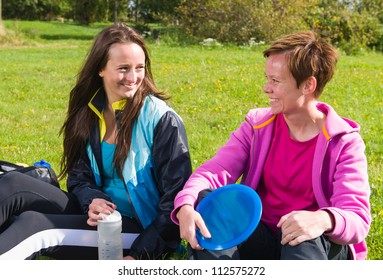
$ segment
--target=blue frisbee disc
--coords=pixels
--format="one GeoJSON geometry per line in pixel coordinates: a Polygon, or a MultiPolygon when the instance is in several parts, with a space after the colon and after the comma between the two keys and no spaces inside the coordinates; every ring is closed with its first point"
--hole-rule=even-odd
{"type": "Polygon", "coordinates": [[[211,238],[205,238],[197,229],[196,237],[201,247],[210,250],[224,250],[235,246],[246,240],[253,232],[256,228],[260,220],[262,212],[262,206],[261,201],[256,191],[247,186],[240,184],[232,184],[218,188],[210,193],[197,205],[196,210],[202,217],[211,235],[211,238]]]}

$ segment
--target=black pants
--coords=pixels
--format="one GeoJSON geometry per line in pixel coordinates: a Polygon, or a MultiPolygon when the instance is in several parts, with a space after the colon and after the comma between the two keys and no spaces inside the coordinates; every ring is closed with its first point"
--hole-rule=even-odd
{"type": "MultiPolygon", "coordinates": [[[[218,260],[231,259],[236,260],[240,259],[247,260],[331,260],[345,260],[349,259],[348,246],[336,244],[332,242],[324,235],[314,239],[303,242],[297,246],[281,245],[281,234],[276,238],[274,234],[267,226],[260,222],[256,229],[246,241],[239,245],[229,249],[220,251],[202,250],[195,250],[188,246],[189,259],[198,260],[218,260]]],[[[208,190],[204,190],[199,195],[198,201],[204,198],[209,192],[208,190]]]]}
{"type": "MultiPolygon", "coordinates": [[[[33,259],[41,255],[59,259],[98,259],[98,238],[97,227],[88,226],[86,222],[88,216],[81,211],[76,199],[69,194],[54,186],[18,172],[10,172],[0,178],[0,259],[33,259]]],[[[131,245],[140,232],[140,227],[136,221],[127,217],[123,217],[122,224],[122,234],[124,255],[128,254],[131,245]]]]}

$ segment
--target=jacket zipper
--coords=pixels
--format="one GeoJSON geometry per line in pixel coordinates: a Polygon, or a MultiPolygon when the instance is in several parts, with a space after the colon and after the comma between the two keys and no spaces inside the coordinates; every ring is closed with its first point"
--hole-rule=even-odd
{"type": "Polygon", "coordinates": [[[129,191],[124,181],[124,186],[126,191],[127,197],[129,202],[132,207],[134,214],[135,218],[139,224],[140,228],[143,230],[144,228],[139,218],[135,208],[132,202],[131,197],[129,193],[129,191]]]}

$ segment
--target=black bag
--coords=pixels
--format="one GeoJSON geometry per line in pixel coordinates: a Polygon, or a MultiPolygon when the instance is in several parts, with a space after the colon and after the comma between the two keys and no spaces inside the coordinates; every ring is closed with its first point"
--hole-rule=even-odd
{"type": "Polygon", "coordinates": [[[59,182],[56,174],[52,168],[50,167],[45,166],[41,165],[27,166],[27,167],[9,162],[0,160],[0,178],[6,174],[10,172],[18,172],[23,173],[30,176],[51,184],[59,188],[60,188],[59,182]]]}

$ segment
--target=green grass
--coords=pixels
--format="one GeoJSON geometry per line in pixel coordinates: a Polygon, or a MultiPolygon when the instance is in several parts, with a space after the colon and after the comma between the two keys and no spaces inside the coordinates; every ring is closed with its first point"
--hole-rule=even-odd
{"type": "MultiPolygon", "coordinates": [[[[49,161],[55,170],[59,171],[59,162],[62,150],[58,133],[64,119],[69,92],[74,83],[77,72],[92,42],[93,37],[104,25],[100,24],[87,27],[61,23],[5,21],[5,26],[9,31],[10,37],[0,49],[0,159],[30,164],[41,159],[49,161]],[[17,47],[11,46],[9,42],[13,39],[17,43],[17,47]]],[[[226,142],[231,132],[239,126],[248,110],[255,107],[267,106],[268,102],[262,88],[265,81],[264,74],[264,59],[261,52],[263,48],[237,47],[206,48],[199,45],[191,46],[180,46],[165,44],[160,41],[148,41],[150,50],[155,81],[160,89],[167,89],[172,98],[169,102],[183,118],[188,134],[193,166],[195,168],[214,155],[217,149],[226,142]]],[[[340,115],[353,119],[362,126],[361,133],[366,143],[371,189],[371,202],[373,222],[368,238],[369,259],[383,259],[383,172],[382,168],[383,148],[383,103],[382,95],[383,89],[383,54],[370,53],[359,56],[341,56],[335,76],[323,93],[321,100],[330,103],[340,115]]],[[[66,182],[61,182],[64,189],[66,182]]]]}

